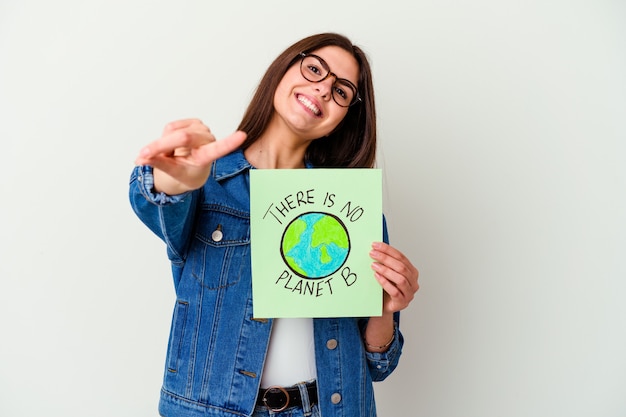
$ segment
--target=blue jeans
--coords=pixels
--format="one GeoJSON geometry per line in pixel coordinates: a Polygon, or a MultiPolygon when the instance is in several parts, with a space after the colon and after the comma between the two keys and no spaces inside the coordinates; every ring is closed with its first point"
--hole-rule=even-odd
{"type": "Polygon", "coordinates": [[[313,406],[309,408],[309,413],[305,413],[304,408],[300,407],[296,407],[288,408],[280,412],[276,413],[269,410],[263,406],[257,406],[252,416],[253,417],[321,417],[317,403],[313,406]]]}
{"type": "Polygon", "coordinates": [[[252,417],[320,417],[321,415],[317,404],[311,405],[308,395],[305,383],[299,383],[298,386],[302,400],[302,407],[291,407],[279,412],[272,411],[264,406],[256,406],[252,417]]]}

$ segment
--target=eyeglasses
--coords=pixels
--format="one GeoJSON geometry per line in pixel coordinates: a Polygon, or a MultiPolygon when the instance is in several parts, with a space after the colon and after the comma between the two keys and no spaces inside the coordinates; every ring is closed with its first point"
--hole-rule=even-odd
{"type": "Polygon", "coordinates": [[[338,77],[335,73],[331,72],[327,63],[319,56],[302,52],[300,54],[301,58],[300,69],[302,76],[308,81],[317,83],[325,80],[330,76],[335,77],[335,82],[333,83],[331,92],[333,100],[341,107],[349,107],[361,101],[357,88],[352,82],[346,79],[338,77]]]}

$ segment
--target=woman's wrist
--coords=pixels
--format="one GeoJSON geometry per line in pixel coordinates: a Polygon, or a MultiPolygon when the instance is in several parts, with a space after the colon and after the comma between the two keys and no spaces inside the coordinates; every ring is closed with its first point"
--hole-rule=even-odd
{"type": "Polygon", "coordinates": [[[395,326],[393,318],[393,313],[383,313],[383,315],[379,317],[371,317],[368,322],[367,326],[364,333],[364,345],[367,351],[370,352],[381,353],[387,351],[395,339],[395,326]]]}
{"type": "Polygon", "coordinates": [[[153,168],[154,186],[154,191],[157,193],[164,193],[171,196],[178,195],[191,191],[191,189],[169,175],[159,169],[153,168]]]}

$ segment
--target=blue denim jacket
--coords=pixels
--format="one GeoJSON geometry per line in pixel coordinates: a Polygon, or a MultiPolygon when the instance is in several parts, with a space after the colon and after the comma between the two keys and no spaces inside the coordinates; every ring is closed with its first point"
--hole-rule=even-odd
{"type": "MultiPolygon", "coordinates": [[[[249,195],[249,171],[252,167],[239,150],[214,162],[210,177],[202,189],[177,196],[154,194],[152,170],[150,166],[135,167],[130,180],[130,199],[133,209],[144,223],[166,243],[168,257],[171,262],[176,296],[159,409],[162,416],[250,416],[253,412],[270,336],[273,319],[253,319],[251,281],[249,195]],[[212,233],[220,228],[222,239],[212,240],[212,233]]],[[[387,377],[397,365],[404,340],[396,325],[395,339],[386,353],[366,353],[361,338],[367,319],[349,318],[314,319],[314,333],[319,405],[323,417],[341,416],[348,417],[376,415],[372,381],[380,381],[387,377]]]]}

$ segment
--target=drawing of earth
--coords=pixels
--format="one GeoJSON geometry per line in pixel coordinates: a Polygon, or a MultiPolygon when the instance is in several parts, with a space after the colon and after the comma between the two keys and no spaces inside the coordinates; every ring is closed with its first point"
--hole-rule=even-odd
{"type": "Polygon", "coordinates": [[[291,221],[284,231],[281,241],[281,254],[284,260],[292,271],[303,278],[318,279],[334,274],[345,262],[350,250],[350,242],[347,230],[341,220],[332,214],[319,212],[309,212],[301,215],[291,221]]]}

